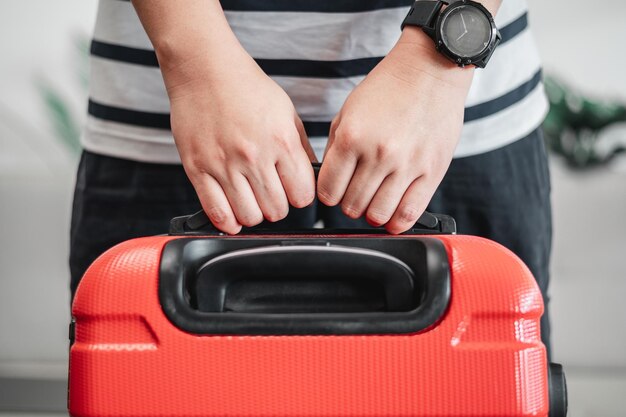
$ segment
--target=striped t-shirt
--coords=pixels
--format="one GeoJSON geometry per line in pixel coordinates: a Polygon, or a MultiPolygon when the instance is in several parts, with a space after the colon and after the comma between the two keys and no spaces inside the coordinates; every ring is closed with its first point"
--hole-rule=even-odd
{"type": "MultiPolygon", "coordinates": [[[[266,73],[284,89],[292,100],[318,155],[323,153],[331,120],[339,111],[349,93],[392,48],[400,36],[400,25],[414,0],[220,0],[229,24],[242,45],[266,73]]],[[[169,103],[155,52],[129,0],[100,0],[91,51],[91,74],[88,116],[82,139],[84,148],[95,153],[147,162],[180,163],[170,128],[169,103]]],[[[521,139],[540,125],[548,107],[541,81],[541,64],[528,24],[526,0],[504,0],[495,19],[503,39],[485,69],[477,69],[466,103],[461,139],[454,157],[468,156],[492,150],[521,139]]]]}

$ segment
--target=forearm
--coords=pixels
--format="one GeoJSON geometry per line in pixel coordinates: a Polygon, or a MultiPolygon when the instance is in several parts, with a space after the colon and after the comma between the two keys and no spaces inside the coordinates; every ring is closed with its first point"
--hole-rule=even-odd
{"type": "Polygon", "coordinates": [[[155,49],[168,92],[191,81],[200,78],[219,79],[222,73],[228,69],[233,70],[233,64],[253,61],[242,47],[229,26],[218,0],[132,0],[133,5],[155,49]]]}
{"type": "Polygon", "coordinates": [[[240,44],[231,30],[218,0],[131,0],[155,49],[170,101],[171,129],[184,168],[207,215],[218,229],[231,234],[238,233],[242,226],[255,226],[265,219],[273,222],[285,217],[291,205],[300,209],[310,204],[315,196],[315,181],[309,158],[314,157],[301,122],[290,99],[282,88],[267,76],[240,44]]]}

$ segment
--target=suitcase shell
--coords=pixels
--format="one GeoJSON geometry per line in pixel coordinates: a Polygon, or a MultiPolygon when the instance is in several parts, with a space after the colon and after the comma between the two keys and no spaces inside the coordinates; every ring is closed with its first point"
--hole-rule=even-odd
{"type": "Polygon", "coordinates": [[[329,417],[378,416],[549,416],[548,367],[545,348],[540,339],[539,320],[543,311],[542,296],[529,270],[513,253],[496,243],[479,237],[448,235],[402,236],[335,236],[310,234],[301,236],[201,237],[160,236],[130,240],[107,251],[89,268],[79,286],[73,303],[70,357],[68,407],[73,417],[221,416],[319,416],[329,417]],[[348,242],[350,238],[375,241],[410,240],[437,244],[444,250],[445,268],[449,270],[449,296],[434,321],[415,331],[396,333],[357,331],[352,334],[289,334],[274,334],[266,328],[257,329],[249,334],[203,333],[202,329],[181,326],[174,318],[185,313],[164,292],[163,264],[169,261],[164,248],[194,242],[224,242],[235,246],[265,239],[289,242],[348,242]]]}

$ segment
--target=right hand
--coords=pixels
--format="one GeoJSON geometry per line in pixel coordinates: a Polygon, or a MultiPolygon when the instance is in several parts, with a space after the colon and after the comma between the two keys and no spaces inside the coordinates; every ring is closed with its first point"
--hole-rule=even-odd
{"type": "MultiPolygon", "coordinates": [[[[283,219],[288,214],[289,204],[299,209],[311,204],[315,195],[315,182],[311,163],[315,158],[302,124],[291,101],[285,92],[259,68],[250,57],[237,60],[237,64],[200,76],[172,81],[176,67],[168,68],[167,87],[170,99],[172,132],[185,170],[198,195],[201,205],[215,227],[229,234],[237,234],[243,226],[254,226],[266,219],[273,222],[283,219]]],[[[189,67],[206,68],[200,63],[184,62],[185,69],[182,73],[190,74],[189,67]]]]}

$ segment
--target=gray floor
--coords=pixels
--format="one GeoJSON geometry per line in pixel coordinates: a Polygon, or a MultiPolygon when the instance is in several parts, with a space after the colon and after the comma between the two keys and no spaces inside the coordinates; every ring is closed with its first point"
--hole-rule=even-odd
{"type": "Polygon", "coordinates": [[[9,413],[0,413],[0,417],[66,417],[69,415],[66,413],[26,413],[16,412],[13,412],[9,413]]]}
{"type": "Polygon", "coordinates": [[[67,384],[66,380],[59,379],[13,378],[0,377],[0,413],[10,411],[19,412],[61,412],[67,409],[66,397],[67,395],[67,384]]]}
{"type": "Polygon", "coordinates": [[[15,412],[0,412],[0,417],[69,417],[69,414],[65,412],[54,413],[48,412],[21,412],[17,411],[15,412]]]}

